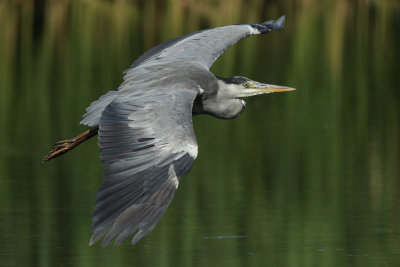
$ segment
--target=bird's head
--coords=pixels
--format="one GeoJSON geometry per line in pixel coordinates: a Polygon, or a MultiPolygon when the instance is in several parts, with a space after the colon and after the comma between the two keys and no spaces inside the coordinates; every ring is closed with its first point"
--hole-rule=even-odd
{"type": "Polygon", "coordinates": [[[292,91],[296,89],[288,87],[276,85],[266,84],[251,80],[245,77],[235,76],[231,78],[218,78],[219,90],[221,93],[230,98],[241,98],[248,97],[256,95],[271,93],[292,91]]]}

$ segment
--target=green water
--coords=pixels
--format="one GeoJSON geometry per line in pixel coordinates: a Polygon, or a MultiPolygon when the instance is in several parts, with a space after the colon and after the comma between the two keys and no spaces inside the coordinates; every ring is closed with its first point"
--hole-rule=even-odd
{"type": "Polygon", "coordinates": [[[1,1],[0,9],[0,266],[400,266],[400,82],[399,68],[400,58],[400,6],[397,1],[315,1],[311,0],[285,1],[89,1],[66,1],[1,1]],[[193,118],[199,145],[199,155],[190,173],[184,177],[171,205],[156,228],[150,235],[133,247],[127,242],[120,247],[110,246],[103,249],[99,244],[89,247],[91,216],[97,188],[103,178],[96,141],[92,140],[57,160],[42,165],[41,160],[55,141],[73,137],[86,129],[78,124],[87,106],[105,92],[118,87],[124,70],[145,50],[167,39],[199,29],[246,22],[254,23],[276,18],[285,13],[288,21],[284,30],[243,40],[221,57],[211,70],[219,76],[243,75],[258,81],[297,87],[295,92],[262,96],[247,100],[247,109],[238,119],[225,121],[206,116],[193,118]]]}

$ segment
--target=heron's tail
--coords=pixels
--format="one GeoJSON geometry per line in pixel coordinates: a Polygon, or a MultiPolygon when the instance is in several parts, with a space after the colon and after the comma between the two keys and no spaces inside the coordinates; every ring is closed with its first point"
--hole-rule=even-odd
{"type": "Polygon", "coordinates": [[[53,148],[48,154],[42,161],[43,163],[49,161],[49,160],[59,156],[71,150],[78,145],[98,134],[98,131],[99,127],[95,126],[86,131],[72,139],[65,140],[57,142],[53,147],[53,148]]]}

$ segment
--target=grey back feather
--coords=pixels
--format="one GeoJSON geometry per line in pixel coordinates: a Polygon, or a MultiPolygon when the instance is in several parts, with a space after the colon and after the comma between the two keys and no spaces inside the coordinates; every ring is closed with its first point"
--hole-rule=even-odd
{"type": "Polygon", "coordinates": [[[113,99],[117,96],[117,91],[110,91],[105,94],[105,95],[101,96],[98,100],[94,101],[86,110],[86,112],[83,116],[83,120],[79,123],[81,124],[89,126],[94,126],[98,125],[101,115],[107,105],[111,103],[113,99]]]}

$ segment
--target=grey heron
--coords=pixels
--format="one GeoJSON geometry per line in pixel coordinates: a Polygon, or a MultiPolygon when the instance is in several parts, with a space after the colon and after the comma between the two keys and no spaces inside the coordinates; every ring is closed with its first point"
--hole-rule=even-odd
{"type": "Polygon", "coordinates": [[[248,24],[232,25],[199,31],[167,41],[149,50],[139,57],[124,73],[124,80],[117,90],[106,93],[88,107],[81,123],[91,128],[75,138],[58,142],[43,160],[45,162],[68,151],[97,134],[101,161],[104,166],[104,179],[98,190],[92,221],[90,246],[104,237],[102,245],[106,246],[114,239],[117,246],[133,235],[131,243],[135,244],[149,233],[156,225],[169,205],[178,186],[180,178],[190,170],[198,152],[198,147],[192,123],[192,116],[198,114],[207,114],[224,119],[236,118],[246,108],[243,98],[267,93],[291,91],[295,88],[260,83],[244,77],[221,78],[208,71],[217,58],[228,48],[238,41],[251,35],[262,34],[283,28],[285,20],[284,15],[275,21],[271,20],[260,24],[248,24]]]}

